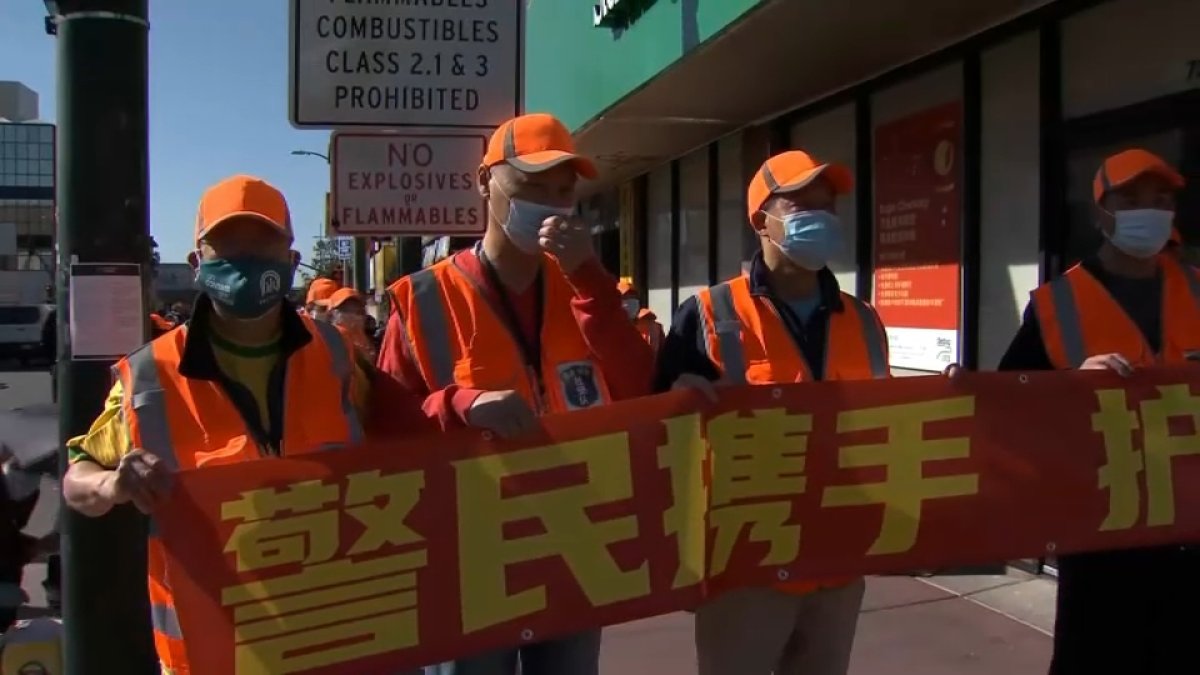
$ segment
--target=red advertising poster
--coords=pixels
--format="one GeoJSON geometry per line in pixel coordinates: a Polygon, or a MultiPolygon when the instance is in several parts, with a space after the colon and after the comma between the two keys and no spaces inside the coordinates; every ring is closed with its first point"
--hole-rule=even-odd
{"type": "Polygon", "coordinates": [[[939,370],[958,359],[958,336],[960,317],[961,101],[952,101],[876,127],[874,147],[875,177],[875,306],[888,331],[891,366],[921,370],[939,370]]]}

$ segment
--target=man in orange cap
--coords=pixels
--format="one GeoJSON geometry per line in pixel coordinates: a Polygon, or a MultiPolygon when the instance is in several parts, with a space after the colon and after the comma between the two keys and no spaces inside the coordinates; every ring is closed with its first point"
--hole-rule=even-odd
{"type": "MultiPolygon", "coordinates": [[[[841,290],[826,263],[842,248],[843,227],[836,214],[836,198],[852,190],[852,175],[844,166],[823,162],[802,151],[790,151],[770,157],[752,178],[747,191],[748,221],[762,244],[745,275],[703,291],[679,306],[659,356],[657,389],[688,386],[705,392],[704,381],[762,385],[806,381],[857,380],[889,377],[886,332],[872,307],[841,290]]],[[[770,587],[733,590],[709,600],[696,610],[695,633],[699,675],[844,675],[847,670],[865,583],[860,577],[793,581],[770,587]]]]}
{"type": "Polygon", "coordinates": [[[309,285],[306,298],[305,309],[311,318],[322,321],[327,320],[330,309],[329,302],[332,296],[341,288],[336,281],[326,278],[315,278],[309,285]]]}
{"type": "Polygon", "coordinates": [[[642,336],[650,346],[653,353],[657,355],[664,339],[664,331],[655,314],[650,309],[641,307],[641,301],[632,283],[623,280],[618,283],[618,291],[621,295],[623,305],[627,315],[634,323],[642,336]]]}
{"type": "MultiPolygon", "coordinates": [[[[190,322],[157,338],[114,365],[116,380],[101,414],[86,435],[67,442],[71,464],[64,478],[64,498],[70,507],[88,516],[102,516],[116,505],[130,503],[151,516],[164,506],[176,471],[300,454],[358,443],[367,430],[386,434],[434,428],[420,409],[420,402],[357,356],[334,326],[297,313],[287,300],[297,261],[288,206],[281,192],[264,181],[248,176],[234,176],[211,187],[201,199],[194,232],[195,251],[189,256],[201,291],[190,322]]],[[[156,647],[165,672],[188,673],[187,654],[175,611],[161,543],[153,535],[149,543],[149,589],[156,647]]]]}
{"type": "Polygon", "coordinates": [[[329,317],[330,322],[339,329],[349,342],[361,350],[363,354],[368,355],[373,361],[375,357],[375,348],[372,339],[368,336],[366,322],[367,314],[365,302],[360,294],[353,288],[341,288],[330,297],[328,303],[330,312],[329,317]]]}
{"type": "MultiPolygon", "coordinates": [[[[1098,251],[1054,280],[1033,291],[1022,324],[1001,361],[1000,370],[1109,370],[1125,376],[1139,368],[1188,363],[1200,356],[1200,275],[1165,248],[1172,237],[1177,193],[1184,187],[1184,178],[1160,157],[1136,147],[1106,158],[1093,179],[1098,228],[1104,237],[1098,251]]],[[[1059,577],[1052,675],[1131,672],[1150,675],[1196,671],[1200,664],[1193,651],[1195,621],[1187,620],[1200,596],[1200,553],[1194,547],[1172,547],[1079,554],[1058,558],[1059,577]]]]}
{"type": "MultiPolygon", "coordinates": [[[[597,176],[593,162],[577,154],[569,131],[552,115],[530,114],[505,122],[493,135],[478,172],[480,193],[487,202],[488,227],[481,244],[398,281],[389,290],[394,300],[380,355],[381,368],[396,375],[415,391],[429,394],[425,410],[444,422],[456,419],[505,437],[521,436],[537,429],[539,415],[584,409],[648,394],[653,358],[649,348],[625,315],[615,281],[594,256],[589,228],[576,217],[576,181],[597,176]]],[[[524,675],[597,674],[601,632],[593,631],[509,649],[433,668],[463,674],[514,675],[519,661],[524,675]]]]}

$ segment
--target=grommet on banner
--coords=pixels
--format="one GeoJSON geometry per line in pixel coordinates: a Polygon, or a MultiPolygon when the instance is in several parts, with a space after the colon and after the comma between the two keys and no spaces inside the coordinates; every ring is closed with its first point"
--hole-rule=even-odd
{"type": "Polygon", "coordinates": [[[534,636],[534,632],[530,629],[526,628],[521,631],[520,636],[523,641],[531,641],[534,636]]]}
{"type": "Polygon", "coordinates": [[[481,432],[482,438],[487,441],[493,440],[493,432],[486,430],[481,432]]]}
{"type": "Polygon", "coordinates": [[[1029,378],[1028,375],[1024,374],[1019,374],[1018,379],[1019,383],[1023,384],[1027,384],[1029,382],[1029,378]]]}
{"type": "Polygon", "coordinates": [[[776,573],[778,580],[782,581],[786,581],[790,578],[790,574],[788,570],[780,568],[776,573]]]}
{"type": "Polygon", "coordinates": [[[1054,553],[1057,547],[1055,542],[1048,542],[1045,546],[1045,550],[1049,553],[1054,553]]]}
{"type": "Polygon", "coordinates": [[[772,388],[771,395],[773,399],[780,399],[783,393],[781,388],[772,388]]]}

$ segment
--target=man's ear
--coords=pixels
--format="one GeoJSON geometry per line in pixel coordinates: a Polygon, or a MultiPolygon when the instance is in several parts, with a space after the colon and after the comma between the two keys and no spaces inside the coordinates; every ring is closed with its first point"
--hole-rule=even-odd
{"type": "Polygon", "coordinates": [[[491,171],[487,166],[481,165],[478,170],[479,194],[485,199],[490,198],[490,187],[491,171]]]}
{"type": "Polygon", "coordinates": [[[198,270],[199,262],[199,256],[197,251],[194,250],[188,253],[187,260],[187,264],[194,270],[198,270]]]}
{"type": "Polygon", "coordinates": [[[761,211],[759,211],[750,216],[750,226],[757,236],[765,236],[766,214],[761,211]]]}

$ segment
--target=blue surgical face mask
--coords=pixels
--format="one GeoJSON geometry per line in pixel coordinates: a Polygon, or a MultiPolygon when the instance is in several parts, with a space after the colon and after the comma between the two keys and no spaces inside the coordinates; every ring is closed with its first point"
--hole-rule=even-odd
{"type": "Polygon", "coordinates": [[[206,260],[199,263],[197,281],[201,288],[224,313],[239,319],[252,319],[260,317],[279,304],[292,285],[295,266],[289,261],[281,261],[254,256],[206,260]]]}
{"type": "Polygon", "coordinates": [[[1112,234],[1107,236],[1116,248],[1132,257],[1144,259],[1152,257],[1161,252],[1170,238],[1174,215],[1173,211],[1157,209],[1118,210],[1113,214],[1115,223],[1112,234]]]}
{"type": "Polygon", "coordinates": [[[784,236],[782,242],[774,242],[790,260],[803,268],[814,271],[821,270],[843,247],[843,235],[841,223],[837,216],[829,211],[819,210],[793,212],[782,219],[784,236]]]}
{"type": "Polygon", "coordinates": [[[509,197],[509,215],[503,226],[506,233],[515,246],[527,253],[534,253],[540,250],[539,233],[545,219],[555,216],[570,218],[574,213],[574,208],[550,206],[509,197]]]}

